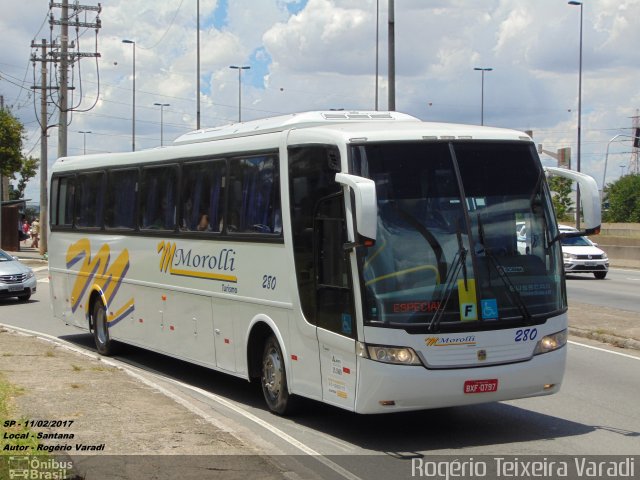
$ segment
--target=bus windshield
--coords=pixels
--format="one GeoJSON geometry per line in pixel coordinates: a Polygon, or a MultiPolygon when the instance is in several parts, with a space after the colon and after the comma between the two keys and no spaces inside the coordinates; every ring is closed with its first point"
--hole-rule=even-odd
{"type": "Polygon", "coordinates": [[[541,323],[566,308],[566,294],[561,280],[562,266],[559,243],[553,241],[557,228],[542,168],[532,145],[524,142],[464,141],[376,143],[352,146],[349,154],[353,173],[375,181],[378,201],[378,226],[375,246],[358,248],[359,275],[362,288],[365,324],[374,326],[426,328],[430,331],[452,331],[503,328],[517,324],[541,323]]]}

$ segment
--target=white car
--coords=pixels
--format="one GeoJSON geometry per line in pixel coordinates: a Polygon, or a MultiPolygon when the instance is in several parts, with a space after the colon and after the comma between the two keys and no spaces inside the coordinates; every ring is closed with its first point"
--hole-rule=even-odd
{"type": "MultiPolygon", "coordinates": [[[[609,265],[609,260],[606,253],[602,250],[596,244],[586,237],[581,236],[570,237],[562,238],[561,242],[564,261],[564,265],[565,273],[593,273],[596,279],[604,279],[608,273],[609,265]]],[[[559,225],[560,233],[567,233],[578,232],[578,230],[572,227],[563,225],[559,225]]]]}
{"type": "Polygon", "coordinates": [[[528,235],[527,228],[525,222],[517,222],[516,227],[517,247],[520,254],[524,255],[529,253],[530,249],[528,245],[528,235]]]}
{"type": "Polygon", "coordinates": [[[0,299],[11,297],[16,297],[22,301],[27,301],[36,290],[37,284],[36,278],[32,269],[24,265],[16,258],[8,254],[0,249],[0,299]]]}

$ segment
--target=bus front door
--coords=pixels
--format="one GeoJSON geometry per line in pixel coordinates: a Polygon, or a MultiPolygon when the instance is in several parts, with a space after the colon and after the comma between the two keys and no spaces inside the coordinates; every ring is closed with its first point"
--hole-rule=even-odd
{"type": "Polygon", "coordinates": [[[356,333],[353,293],[348,254],[344,247],[347,240],[344,211],[344,197],[341,193],[327,196],[320,202],[314,216],[316,280],[316,319],[321,368],[323,401],[352,410],[355,405],[356,379],[357,379],[355,345],[356,333]]]}

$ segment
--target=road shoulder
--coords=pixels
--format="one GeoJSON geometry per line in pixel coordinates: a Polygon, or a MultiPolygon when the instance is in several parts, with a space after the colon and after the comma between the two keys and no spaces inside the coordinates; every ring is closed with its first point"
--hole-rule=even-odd
{"type": "Polygon", "coordinates": [[[112,459],[127,455],[150,456],[166,455],[177,456],[216,456],[216,469],[227,470],[232,473],[224,478],[245,478],[249,475],[265,478],[282,478],[282,472],[255,448],[224,428],[192,412],[158,391],[136,380],[121,370],[102,361],[70,351],[57,344],[0,328],[0,372],[20,392],[11,399],[14,420],[56,421],[55,426],[36,426],[31,430],[45,438],[37,440],[55,455],[106,455],[112,459]],[[77,445],[84,445],[88,449],[78,451],[77,445]]]}
{"type": "Polygon", "coordinates": [[[580,337],[592,339],[622,348],[640,350],[640,319],[637,313],[623,310],[587,304],[572,302],[569,307],[569,330],[570,334],[580,337]]]}

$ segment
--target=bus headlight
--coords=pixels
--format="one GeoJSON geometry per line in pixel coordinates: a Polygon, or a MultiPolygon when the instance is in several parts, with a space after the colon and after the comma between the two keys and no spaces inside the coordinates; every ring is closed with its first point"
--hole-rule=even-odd
{"type": "Polygon", "coordinates": [[[421,361],[413,349],[408,347],[401,347],[374,345],[366,345],[359,342],[358,349],[357,348],[359,356],[373,360],[385,363],[408,365],[421,365],[421,361]]]}
{"type": "Polygon", "coordinates": [[[553,351],[562,347],[566,344],[567,340],[567,330],[563,330],[553,334],[545,336],[538,342],[534,351],[534,355],[536,355],[553,351]]]}

